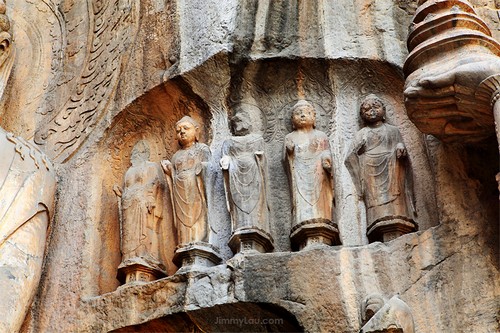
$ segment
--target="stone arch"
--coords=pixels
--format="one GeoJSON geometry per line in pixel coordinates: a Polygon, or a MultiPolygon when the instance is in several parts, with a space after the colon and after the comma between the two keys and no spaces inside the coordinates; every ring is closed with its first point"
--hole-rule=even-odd
{"type": "Polygon", "coordinates": [[[241,332],[304,332],[304,328],[300,324],[292,313],[280,306],[272,304],[262,303],[235,303],[231,304],[225,304],[197,310],[174,314],[153,320],[142,324],[124,327],[111,331],[115,333],[132,332],[241,332]]]}
{"type": "MultiPolygon", "coordinates": [[[[150,148],[150,161],[159,162],[164,159],[170,159],[177,149],[177,143],[175,135],[175,123],[186,114],[199,121],[201,127],[200,140],[204,142],[209,142],[211,138],[210,127],[210,115],[208,106],[198,97],[182,79],[176,79],[155,87],[136,99],[114,117],[97,145],[97,152],[90,158],[90,162],[93,166],[92,181],[98,181],[99,193],[95,197],[92,211],[88,211],[96,220],[89,225],[97,235],[96,239],[90,249],[91,255],[87,260],[91,261],[93,270],[89,277],[98,283],[89,293],[95,295],[115,290],[118,285],[116,278],[116,269],[121,259],[120,250],[120,233],[118,201],[113,189],[114,185],[123,186],[123,177],[130,165],[130,157],[132,149],[136,142],[140,140],[146,141],[150,148]]],[[[175,247],[175,240],[172,232],[171,207],[168,203],[164,209],[161,236],[162,259],[166,262],[168,273],[173,274],[177,269],[171,260],[175,247]]]]}

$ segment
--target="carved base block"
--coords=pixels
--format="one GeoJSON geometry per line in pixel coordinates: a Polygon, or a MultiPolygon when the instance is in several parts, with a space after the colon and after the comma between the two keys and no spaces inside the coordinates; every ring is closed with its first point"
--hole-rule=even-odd
{"type": "Polygon", "coordinates": [[[324,219],[315,219],[302,222],[292,228],[290,236],[293,250],[301,250],[307,247],[322,245],[341,245],[337,223],[324,219]]]}
{"type": "Polygon", "coordinates": [[[174,264],[180,267],[177,273],[180,273],[188,271],[192,268],[197,266],[206,267],[211,267],[220,264],[221,260],[222,260],[218,249],[214,246],[208,243],[202,242],[197,242],[195,243],[191,243],[179,246],[176,250],[173,259],[174,264]]]}
{"type": "Polygon", "coordinates": [[[263,253],[270,252],[274,249],[272,237],[266,232],[258,228],[252,227],[250,228],[244,228],[236,230],[231,237],[228,244],[231,249],[235,254],[241,252],[259,252],[263,253]]]}
{"type": "Polygon", "coordinates": [[[139,264],[131,265],[119,268],[118,271],[117,277],[121,282],[125,284],[134,283],[146,283],[151,282],[166,276],[164,272],[155,269],[139,264]]]}
{"type": "Polygon", "coordinates": [[[415,222],[399,218],[395,218],[393,219],[376,222],[369,226],[367,231],[367,235],[370,243],[375,241],[386,242],[390,241],[399,237],[405,234],[413,232],[418,230],[418,226],[415,222]]]}

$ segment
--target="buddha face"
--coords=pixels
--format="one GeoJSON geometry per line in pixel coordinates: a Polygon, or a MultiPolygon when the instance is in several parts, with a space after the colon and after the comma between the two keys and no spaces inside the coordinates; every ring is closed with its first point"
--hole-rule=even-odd
{"type": "Polygon", "coordinates": [[[191,122],[185,121],[176,124],[176,133],[177,139],[180,145],[185,148],[185,147],[189,147],[196,142],[197,134],[197,128],[191,122]]]}
{"type": "Polygon", "coordinates": [[[232,119],[231,122],[234,135],[239,136],[247,135],[251,132],[252,126],[250,118],[248,115],[242,112],[238,112],[232,119]]]}
{"type": "Polygon", "coordinates": [[[148,161],[150,156],[149,146],[148,146],[146,142],[142,140],[135,144],[135,145],[132,150],[130,159],[132,164],[134,165],[144,161],[148,161]]]}
{"type": "Polygon", "coordinates": [[[314,128],[315,122],[316,114],[313,107],[309,105],[299,105],[293,110],[292,117],[292,121],[294,128],[298,129],[307,128],[314,128]]]}
{"type": "Polygon", "coordinates": [[[379,101],[374,99],[368,99],[370,100],[365,100],[362,104],[360,108],[360,112],[362,119],[366,122],[370,123],[374,123],[379,121],[383,121],[385,118],[385,108],[383,104],[379,101]]]}

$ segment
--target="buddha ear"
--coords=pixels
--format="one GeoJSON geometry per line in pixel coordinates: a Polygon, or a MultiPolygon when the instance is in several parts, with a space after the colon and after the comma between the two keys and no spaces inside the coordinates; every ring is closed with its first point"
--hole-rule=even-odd
{"type": "Polygon", "coordinates": [[[9,32],[3,31],[4,32],[0,32],[0,68],[4,63],[9,56],[11,52],[11,46],[12,38],[9,32]]]}
{"type": "Polygon", "coordinates": [[[0,98],[2,97],[13,66],[14,60],[14,50],[12,46],[12,39],[11,34],[3,30],[0,34],[0,98]]]}
{"type": "Polygon", "coordinates": [[[6,14],[6,5],[5,0],[0,0],[0,68],[4,67],[5,62],[9,57],[11,53],[12,36],[9,32],[11,27],[9,18],[6,14]]]}
{"type": "Polygon", "coordinates": [[[196,126],[195,129],[195,141],[198,142],[199,142],[200,136],[200,130],[199,126],[196,126]]]}

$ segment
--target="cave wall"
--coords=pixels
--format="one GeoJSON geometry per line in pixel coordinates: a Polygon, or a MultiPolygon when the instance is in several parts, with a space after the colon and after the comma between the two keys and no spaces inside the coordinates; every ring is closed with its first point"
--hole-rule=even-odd
{"type": "MultiPolygon", "coordinates": [[[[291,325],[309,331],[356,332],[359,328],[359,303],[368,293],[398,294],[412,308],[417,332],[492,332],[498,329],[499,282],[498,203],[494,179],[499,159],[489,140],[475,148],[444,144],[419,132],[406,115],[404,107],[402,65],[406,56],[406,33],[417,2],[393,0],[376,1],[200,1],[137,0],[101,1],[44,0],[38,3],[26,0],[7,2],[16,48],[16,62],[0,115],[2,127],[35,141],[55,162],[59,180],[56,213],[50,230],[42,279],[35,301],[22,331],[109,331],[160,320],[169,316],[190,317],[187,326],[229,331],[231,327],[216,327],[208,319],[227,304],[273,304],[296,318],[291,325]],[[225,264],[207,272],[154,282],[150,286],[119,289],[115,271],[120,261],[117,200],[111,188],[122,181],[133,144],[142,138],[151,145],[155,162],[171,157],[177,148],[173,131],[174,123],[187,113],[203,124],[202,140],[212,148],[210,200],[211,242],[220,246],[225,264]],[[350,142],[362,125],[359,115],[359,102],[369,93],[376,93],[387,103],[387,121],[400,129],[412,164],[419,231],[386,244],[368,244],[364,203],[359,201],[349,174],[343,162],[350,142]],[[280,160],[284,136],[291,131],[290,108],[300,96],[310,100],[318,111],[318,128],[327,133],[332,147],[336,198],[335,216],[344,246],[296,253],[290,252],[289,234],[291,219],[288,183],[280,160]],[[259,110],[270,159],[271,234],[275,240],[276,253],[248,256],[231,261],[232,253],[226,244],[230,234],[221,173],[218,164],[222,142],[230,136],[228,119],[241,104],[259,110]]],[[[479,14],[490,27],[495,38],[500,39],[499,6],[495,1],[473,1],[479,14]]],[[[165,227],[163,254],[169,264],[174,246],[168,223],[165,227]]],[[[262,307],[242,306],[241,312],[249,316],[262,307]]],[[[171,263],[167,272],[174,274],[176,267],[171,263]]],[[[168,328],[176,320],[164,319],[168,328]]]]}

